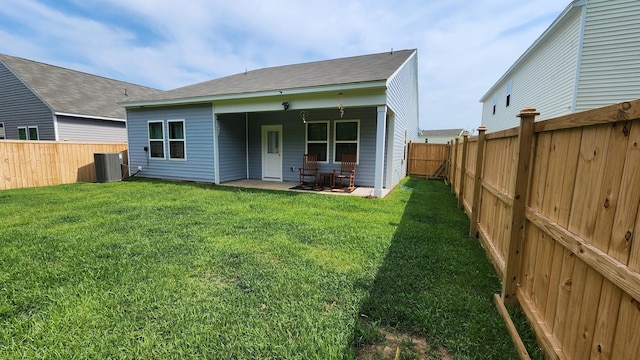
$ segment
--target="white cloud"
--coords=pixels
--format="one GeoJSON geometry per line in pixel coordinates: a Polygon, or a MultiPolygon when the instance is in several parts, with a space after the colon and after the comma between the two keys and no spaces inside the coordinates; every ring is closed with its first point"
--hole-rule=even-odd
{"type": "Polygon", "coordinates": [[[401,1],[290,1],[286,0],[256,1],[240,0],[221,2],[202,0],[174,1],[140,0],[101,0],[89,2],[73,0],[76,11],[69,11],[64,1],[48,6],[33,0],[5,0],[0,10],[0,17],[9,21],[0,23],[0,52],[46,62],[164,89],[172,88],[258,68],[387,51],[391,49],[418,48],[421,122],[421,128],[463,127],[470,129],[479,125],[481,109],[478,100],[544,30],[568,3],[549,0],[518,2],[507,0],[463,1],[459,0],[401,1]]]}

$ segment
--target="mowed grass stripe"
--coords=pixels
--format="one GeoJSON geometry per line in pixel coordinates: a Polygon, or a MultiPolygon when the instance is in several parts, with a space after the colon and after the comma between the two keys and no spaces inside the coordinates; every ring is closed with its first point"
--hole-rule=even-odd
{"type": "Polygon", "coordinates": [[[168,358],[355,359],[362,337],[363,319],[378,326],[425,335],[432,346],[446,346],[454,358],[512,358],[517,355],[490,299],[500,286],[478,242],[465,236],[468,224],[443,184],[408,178],[386,200],[231,188],[197,184],[142,180],[103,184],[79,184],[0,191],[0,245],[0,358],[168,358]]]}

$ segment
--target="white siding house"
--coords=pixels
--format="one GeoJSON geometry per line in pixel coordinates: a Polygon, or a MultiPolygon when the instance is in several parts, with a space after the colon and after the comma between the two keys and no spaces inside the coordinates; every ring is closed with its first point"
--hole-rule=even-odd
{"type": "Polygon", "coordinates": [[[393,188],[406,174],[406,145],[416,139],[418,131],[417,51],[412,49],[254,70],[176,89],[152,96],[143,96],[120,103],[126,108],[130,167],[142,169],[138,176],[217,183],[243,179],[256,179],[274,181],[298,181],[304,153],[318,154],[320,173],[340,168],[342,154],[354,154],[357,159],[355,185],[373,187],[374,196],[381,196],[383,189],[393,188]]]}
{"type": "Polygon", "coordinates": [[[421,130],[418,135],[418,143],[442,144],[446,144],[456,138],[462,138],[462,134],[464,133],[464,129],[442,129],[438,130],[421,130]]]}
{"type": "Polygon", "coordinates": [[[640,98],[640,22],[640,0],[574,0],[568,6],[550,26],[485,94],[479,101],[483,103],[482,122],[490,133],[518,126],[517,114],[525,107],[534,107],[542,114],[535,119],[539,121],[632,99],[640,98]]]}

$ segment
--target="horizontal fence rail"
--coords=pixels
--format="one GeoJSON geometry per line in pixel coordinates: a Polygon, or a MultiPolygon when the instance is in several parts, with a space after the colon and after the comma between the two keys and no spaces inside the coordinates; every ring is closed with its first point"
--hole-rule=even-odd
{"type": "Polygon", "coordinates": [[[535,123],[536,109],[523,109],[520,127],[486,135],[481,128],[479,136],[451,142],[452,163],[449,178],[454,193],[472,221],[470,234],[479,237],[503,284],[501,299],[505,304],[517,304],[523,309],[547,357],[553,359],[640,359],[640,237],[640,99],[535,123]]]}
{"type": "Polygon", "coordinates": [[[44,186],[78,182],[96,182],[96,173],[94,161],[94,153],[123,153],[123,162],[127,163],[127,143],[87,143],[40,141],[15,141],[1,140],[0,145],[0,190],[18,188],[44,186]]]}

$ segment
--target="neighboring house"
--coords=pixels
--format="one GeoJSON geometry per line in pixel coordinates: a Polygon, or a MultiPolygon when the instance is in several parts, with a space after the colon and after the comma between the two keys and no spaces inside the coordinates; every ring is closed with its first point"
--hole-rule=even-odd
{"type": "Polygon", "coordinates": [[[0,54],[0,138],[31,140],[110,141],[126,141],[125,110],[116,103],[125,100],[130,96],[149,96],[162,91],[29,60],[0,54]]]}
{"type": "Polygon", "coordinates": [[[173,90],[154,96],[135,99],[121,103],[127,110],[130,167],[142,170],[139,176],[218,183],[245,178],[279,181],[297,181],[304,153],[318,153],[320,173],[339,169],[342,154],[357,154],[356,185],[374,187],[374,195],[380,196],[382,189],[394,187],[406,174],[406,148],[409,141],[415,141],[418,130],[417,50],[404,50],[384,53],[254,70],[173,90]]]}
{"type": "Polygon", "coordinates": [[[453,140],[453,139],[461,137],[464,132],[464,129],[442,129],[440,130],[421,130],[418,135],[418,142],[422,143],[439,144],[448,144],[446,143],[453,140]]]}
{"type": "Polygon", "coordinates": [[[535,120],[543,120],[629,100],[640,98],[640,0],[578,0],[572,2],[551,25],[489,90],[480,100],[483,104],[482,123],[491,132],[518,126],[516,115],[525,107],[535,107],[541,114],[535,120]]]}

